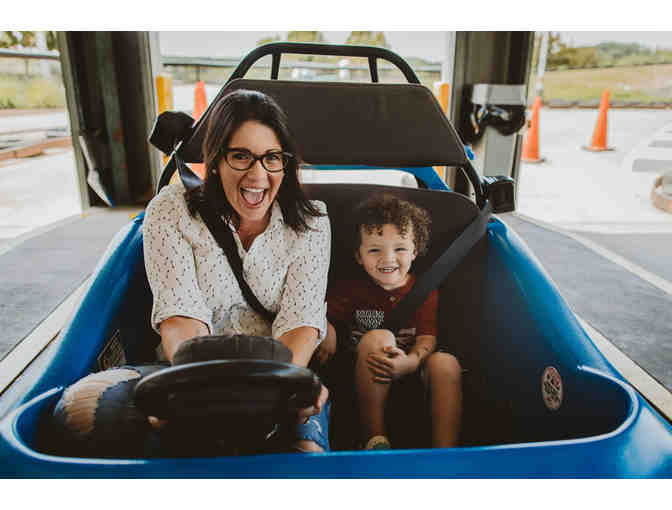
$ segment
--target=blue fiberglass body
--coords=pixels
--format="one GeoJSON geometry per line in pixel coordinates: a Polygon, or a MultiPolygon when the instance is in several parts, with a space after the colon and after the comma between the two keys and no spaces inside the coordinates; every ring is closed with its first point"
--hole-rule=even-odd
{"type": "Polygon", "coordinates": [[[95,273],[91,285],[66,332],[60,338],[57,352],[39,380],[0,424],[0,477],[251,477],[470,477],[672,477],[672,429],[598,352],[529,250],[505,224],[495,218],[490,222],[487,234],[489,246],[485,295],[482,312],[486,335],[497,333],[499,347],[489,361],[492,371],[499,374],[494,380],[498,398],[511,398],[519,441],[506,444],[434,450],[421,449],[378,452],[345,451],[322,454],[276,454],[234,457],[176,459],[93,459],[58,457],[39,453],[33,448],[39,415],[56,402],[64,387],[90,372],[96,356],[115,325],[130,277],[142,262],[142,214],[133,220],[112,242],[95,273]],[[554,413],[545,408],[539,398],[539,371],[524,369],[526,365],[542,367],[552,363],[563,376],[566,404],[554,413]],[[553,439],[569,433],[577,426],[576,439],[553,439]],[[593,434],[585,423],[600,423],[593,434]]]}

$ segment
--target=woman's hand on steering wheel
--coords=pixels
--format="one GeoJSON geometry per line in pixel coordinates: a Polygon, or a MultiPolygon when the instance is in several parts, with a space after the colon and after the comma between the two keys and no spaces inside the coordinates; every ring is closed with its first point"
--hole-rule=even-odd
{"type": "Polygon", "coordinates": [[[297,423],[306,423],[311,416],[319,414],[321,411],[328,398],[329,392],[327,388],[322,384],[321,387],[320,392],[316,400],[315,404],[309,407],[304,408],[297,410],[297,423]]]}
{"type": "Polygon", "coordinates": [[[326,337],[320,344],[317,349],[315,355],[320,365],[324,365],[335,355],[337,348],[336,334],[335,336],[335,332],[333,335],[329,334],[326,337]]]}

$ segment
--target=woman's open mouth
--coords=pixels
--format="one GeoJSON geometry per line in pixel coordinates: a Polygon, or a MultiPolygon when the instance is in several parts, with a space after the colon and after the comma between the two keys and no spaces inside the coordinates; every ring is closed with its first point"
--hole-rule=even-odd
{"type": "Polygon", "coordinates": [[[241,187],[240,191],[244,201],[247,205],[252,207],[257,206],[262,202],[265,196],[266,189],[256,188],[247,188],[241,187]]]}

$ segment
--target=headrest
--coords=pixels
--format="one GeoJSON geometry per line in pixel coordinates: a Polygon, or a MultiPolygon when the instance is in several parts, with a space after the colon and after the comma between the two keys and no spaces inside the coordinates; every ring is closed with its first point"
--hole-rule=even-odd
{"type": "Polygon", "coordinates": [[[373,194],[382,192],[392,194],[399,198],[416,204],[426,209],[432,219],[431,233],[428,253],[415,261],[414,268],[419,274],[428,269],[444,252],[459,235],[477,217],[478,209],[475,203],[463,195],[452,192],[367,184],[323,183],[307,183],[302,186],[308,198],[325,202],[331,223],[332,235],[332,259],[330,265],[330,280],[357,273],[359,268],[354,259],[354,249],[352,245],[352,232],[354,228],[349,219],[355,206],[373,194]]]}
{"type": "Polygon", "coordinates": [[[186,162],[202,162],[201,149],[211,108],[220,98],[234,90],[249,89],[263,92],[274,98],[287,114],[291,130],[299,145],[302,161],[313,164],[355,164],[377,166],[430,166],[434,165],[463,166],[467,161],[463,145],[432,93],[426,87],[417,84],[343,83],[235,79],[222,88],[211,105],[196,125],[191,137],[183,143],[179,153],[186,162]]]}

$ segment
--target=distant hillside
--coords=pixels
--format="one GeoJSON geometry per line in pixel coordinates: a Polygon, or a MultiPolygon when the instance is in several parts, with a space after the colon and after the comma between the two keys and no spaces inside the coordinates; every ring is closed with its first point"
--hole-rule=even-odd
{"type": "MultiPolygon", "coordinates": [[[[546,65],[546,70],[581,69],[663,64],[672,63],[672,48],[652,48],[638,43],[604,42],[594,46],[569,46],[563,41],[558,33],[550,32],[546,65]]],[[[541,40],[541,32],[536,35],[535,50],[533,61],[533,67],[535,71],[539,60],[538,56],[541,40]]]]}

